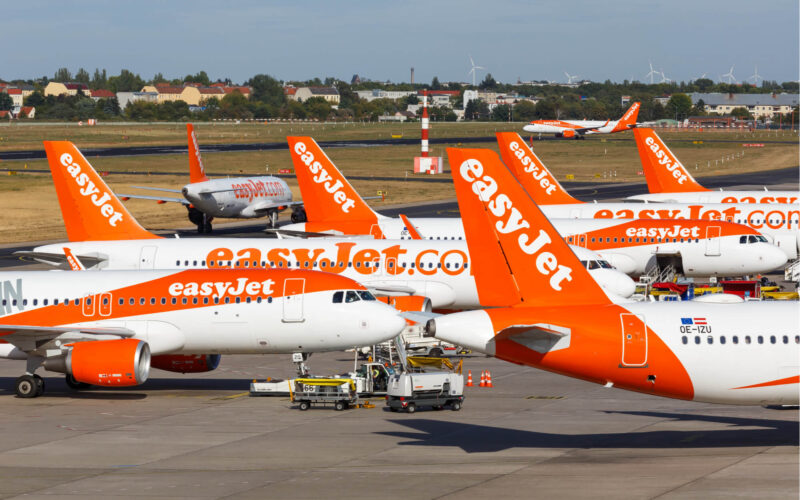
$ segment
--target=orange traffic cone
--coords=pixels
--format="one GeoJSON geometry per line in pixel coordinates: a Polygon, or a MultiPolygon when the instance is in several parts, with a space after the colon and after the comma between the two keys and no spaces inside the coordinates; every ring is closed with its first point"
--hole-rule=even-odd
{"type": "Polygon", "coordinates": [[[487,370],[486,375],[486,387],[491,388],[493,387],[492,382],[491,376],[491,372],[487,370]]]}
{"type": "Polygon", "coordinates": [[[481,377],[479,385],[479,387],[484,387],[486,386],[486,382],[485,371],[482,371],[481,373],[481,377]]]}
{"type": "Polygon", "coordinates": [[[474,386],[472,376],[471,370],[468,371],[468,376],[466,384],[467,387],[472,387],[474,386]]]}

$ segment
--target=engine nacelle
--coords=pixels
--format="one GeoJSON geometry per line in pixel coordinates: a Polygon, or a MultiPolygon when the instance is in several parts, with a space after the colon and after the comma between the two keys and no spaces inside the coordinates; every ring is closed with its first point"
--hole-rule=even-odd
{"type": "Polygon", "coordinates": [[[151,367],[167,371],[182,373],[197,373],[213,371],[218,367],[222,356],[218,354],[208,355],[210,354],[196,355],[168,355],[161,355],[153,356],[151,362],[151,367]]]}
{"type": "Polygon", "coordinates": [[[118,340],[90,341],[75,343],[65,358],[65,369],[67,374],[71,374],[76,381],[93,385],[114,387],[133,386],[141,384],[147,380],[150,368],[151,356],[148,344],[140,340],[132,339],[122,339],[118,340]]]}
{"type": "Polygon", "coordinates": [[[573,130],[567,129],[562,132],[562,136],[565,138],[571,138],[575,137],[575,133],[573,130]]]}

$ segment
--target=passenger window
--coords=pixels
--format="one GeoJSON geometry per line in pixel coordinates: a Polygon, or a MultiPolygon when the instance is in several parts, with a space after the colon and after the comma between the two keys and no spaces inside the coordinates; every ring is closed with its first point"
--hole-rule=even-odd
{"type": "Polygon", "coordinates": [[[146,301],[147,300],[143,297],[141,297],[140,300],[140,305],[144,305],[146,301]]]}
{"type": "Polygon", "coordinates": [[[724,335],[722,336],[721,336],[719,340],[721,345],[726,343],[726,339],[724,335]]]}
{"type": "Polygon", "coordinates": [[[273,300],[272,296],[270,296],[267,298],[267,302],[269,303],[272,303],[273,300]]]}
{"type": "Polygon", "coordinates": [[[360,300],[357,293],[354,291],[347,291],[346,294],[345,301],[346,303],[350,303],[355,302],[360,300]]]}
{"type": "Polygon", "coordinates": [[[738,336],[734,335],[732,338],[733,345],[734,344],[738,344],[738,336]]]}
{"type": "Polygon", "coordinates": [[[708,345],[713,344],[713,337],[709,335],[707,338],[707,343],[710,344],[708,345]]]}
{"type": "Polygon", "coordinates": [[[199,298],[195,297],[192,299],[192,303],[196,305],[197,303],[198,305],[198,299],[199,298]]]}
{"type": "Polygon", "coordinates": [[[258,296],[260,297],[257,297],[256,301],[259,305],[262,301],[262,297],[258,296]]]}
{"type": "Polygon", "coordinates": [[[184,297],[182,299],[182,304],[185,305],[188,303],[188,298],[184,297]]]}
{"type": "Polygon", "coordinates": [[[775,344],[776,342],[776,338],[773,334],[773,336],[770,336],[770,342],[771,344],[775,344]]]}
{"type": "Polygon", "coordinates": [[[134,305],[135,303],[135,298],[131,297],[129,300],[129,305],[134,305]]]}
{"type": "Polygon", "coordinates": [[[225,304],[229,304],[230,302],[230,297],[225,297],[224,302],[225,304]]]}
{"type": "Polygon", "coordinates": [[[153,297],[150,298],[150,303],[151,305],[155,305],[156,301],[157,300],[153,297]]]}
{"type": "Polygon", "coordinates": [[[177,304],[177,298],[173,297],[171,300],[171,304],[173,305],[177,304]]]}
{"type": "Polygon", "coordinates": [[[782,338],[784,344],[788,344],[789,342],[788,336],[784,335],[782,338]]]}
{"type": "Polygon", "coordinates": [[[751,339],[749,335],[747,336],[745,336],[745,342],[746,344],[750,344],[751,343],[751,339]]]}
{"type": "Polygon", "coordinates": [[[684,344],[688,344],[688,340],[687,336],[682,336],[682,343],[684,344]]]}
{"type": "Polygon", "coordinates": [[[246,299],[246,303],[249,303],[247,304],[251,303],[251,297],[248,296],[246,299]]]}
{"type": "Polygon", "coordinates": [[[38,299],[33,299],[33,306],[36,306],[38,302],[38,299]]]}
{"type": "Polygon", "coordinates": [[[757,338],[759,344],[763,344],[764,340],[763,336],[759,335],[757,338]]]}
{"type": "Polygon", "coordinates": [[[699,336],[696,336],[694,340],[695,340],[695,344],[698,344],[698,346],[701,342],[701,340],[699,336]]]}
{"type": "Polygon", "coordinates": [[[220,301],[219,297],[214,297],[214,304],[219,304],[220,301]]]}
{"type": "Polygon", "coordinates": [[[124,298],[120,298],[118,302],[119,305],[124,305],[124,298]]]}
{"type": "Polygon", "coordinates": [[[240,297],[236,297],[235,299],[235,303],[238,304],[241,302],[241,298],[240,297]]]}
{"type": "Polygon", "coordinates": [[[48,299],[43,299],[43,305],[46,306],[48,305],[48,299]]]}
{"type": "Polygon", "coordinates": [[[161,299],[161,304],[164,305],[166,304],[166,299],[167,298],[163,297],[161,299]]]}
{"type": "Polygon", "coordinates": [[[209,303],[209,299],[208,297],[204,297],[203,302],[203,304],[207,304],[209,303]]]}
{"type": "Polygon", "coordinates": [[[342,303],[343,299],[344,293],[343,291],[338,291],[333,294],[333,298],[332,302],[335,303],[342,303]]]}

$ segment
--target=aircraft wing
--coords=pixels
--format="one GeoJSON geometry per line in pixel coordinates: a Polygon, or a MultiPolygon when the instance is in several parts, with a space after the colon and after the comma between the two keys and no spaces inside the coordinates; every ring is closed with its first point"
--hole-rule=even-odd
{"type": "Polygon", "coordinates": [[[264,232],[274,234],[280,238],[284,237],[295,238],[346,238],[349,236],[337,231],[329,232],[312,232],[274,228],[267,228],[264,232]]]}
{"type": "MultiPolygon", "coordinates": [[[[54,266],[65,269],[71,269],[70,263],[66,254],[29,251],[17,251],[12,254],[24,261],[34,261],[54,266]]],[[[107,259],[93,256],[78,255],[77,258],[84,267],[93,267],[107,259]]]]}
{"type": "Polygon", "coordinates": [[[183,198],[166,197],[162,197],[142,195],[118,194],[118,197],[124,201],[126,201],[129,199],[138,199],[151,200],[156,201],[160,203],[164,203],[171,202],[180,203],[184,205],[190,205],[189,201],[183,198]]]}
{"type": "Polygon", "coordinates": [[[265,200],[258,203],[256,203],[253,207],[254,212],[259,213],[264,213],[272,209],[281,208],[281,209],[297,205],[302,205],[302,201],[283,202],[279,202],[267,201],[265,200]]]}
{"type": "Polygon", "coordinates": [[[504,329],[497,333],[497,337],[504,338],[513,341],[539,353],[544,353],[569,347],[571,330],[568,328],[550,324],[539,323],[535,324],[530,324],[512,325],[504,329]]]}
{"type": "Polygon", "coordinates": [[[181,194],[182,192],[181,190],[177,189],[161,188],[157,187],[141,186],[130,186],[133,188],[148,190],[166,192],[176,193],[181,194]]]}
{"type": "Polygon", "coordinates": [[[0,324],[0,338],[21,350],[27,352],[34,351],[55,338],[67,342],[76,342],[90,340],[101,340],[107,337],[124,338],[132,337],[137,333],[130,329],[118,327],[97,328],[89,327],[52,327],[21,325],[8,325],[0,324]]]}
{"type": "Polygon", "coordinates": [[[404,294],[413,295],[417,293],[416,289],[410,287],[385,283],[377,284],[373,283],[365,286],[376,295],[399,294],[404,294]]]}
{"type": "Polygon", "coordinates": [[[584,134],[588,132],[596,130],[606,126],[610,123],[610,120],[607,120],[603,125],[592,127],[586,127],[582,128],[574,129],[574,132],[578,134],[584,134]]]}

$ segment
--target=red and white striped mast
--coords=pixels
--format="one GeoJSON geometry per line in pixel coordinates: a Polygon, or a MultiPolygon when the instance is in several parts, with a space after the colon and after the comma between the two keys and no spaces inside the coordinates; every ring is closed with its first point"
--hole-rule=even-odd
{"type": "Polygon", "coordinates": [[[422,96],[423,108],[421,122],[421,157],[428,157],[429,147],[428,135],[429,133],[429,119],[427,107],[427,90],[422,90],[422,96]]]}

